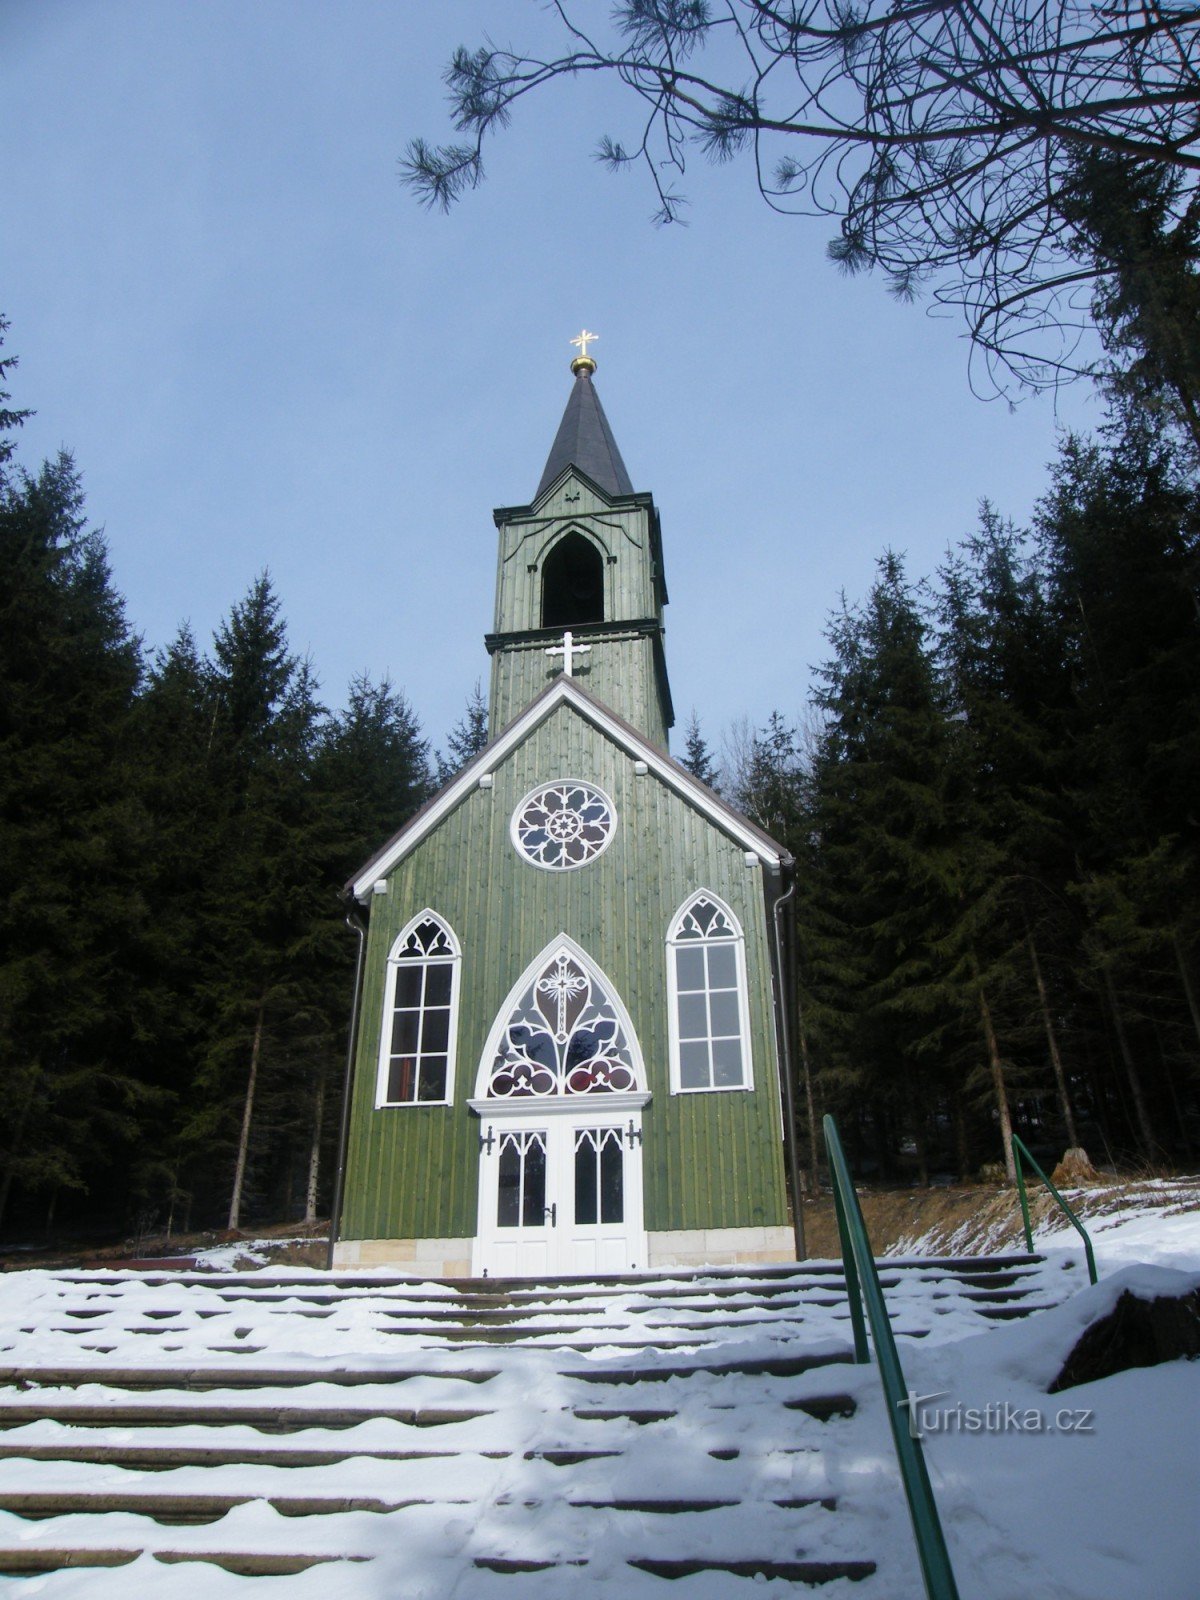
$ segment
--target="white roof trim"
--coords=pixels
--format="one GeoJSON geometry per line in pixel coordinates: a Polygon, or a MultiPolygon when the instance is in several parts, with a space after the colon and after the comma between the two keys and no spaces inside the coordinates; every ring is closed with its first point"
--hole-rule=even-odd
{"type": "Polygon", "coordinates": [[[592,698],[580,692],[572,679],[560,674],[545,694],[534,702],[397,837],[386,851],[371,861],[351,885],[356,901],[368,900],[373,882],[384,876],[419,843],[477,786],[481,775],[494,771],[525,738],[563,703],[567,703],[636,759],[645,761],[649,769],[743,847],[770,866],[779,866],[784,851],[768,847],[762,838],[716,799],[709,790],[669,757],[639,737],[592,698]]]}

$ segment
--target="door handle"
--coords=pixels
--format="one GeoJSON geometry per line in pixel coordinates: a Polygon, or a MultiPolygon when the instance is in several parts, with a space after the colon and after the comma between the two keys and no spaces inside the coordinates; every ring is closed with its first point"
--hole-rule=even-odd
{"type": "Polygon", "coordinates": [[[544,1208],[544,1218],[548,1218],[551,1227],[556,1227],[557,1223],[557,1205],[556,1202],[544,1208]]]}

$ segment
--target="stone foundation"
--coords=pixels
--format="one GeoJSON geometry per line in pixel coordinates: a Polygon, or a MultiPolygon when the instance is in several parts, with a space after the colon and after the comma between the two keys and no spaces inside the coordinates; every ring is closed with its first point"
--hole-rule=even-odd
{"type": "MultiPolygon", "coordinates": [[[[647,1236],[649,1270],[744,1265],[749,1266],[789,1262],[795,1260],[795,1243],[790,1227],[775,1226],[650,1232],[647,1236]]],[[[362,1268],[388,1268],[400,1273],[429,1278],[465,1278],[471,1275],[472,1240],[468,1238],[423,1238],[415,1239],[373,1239],[340,1241],[334,1248],[333,1269],[346,1272],[362,1268]]]]}
{"type": "Polygon", "coordinates": [[[688,1268],[708,1266],[759,1265],[795,1261],[795,1240],[790,1226],[762,1227],[664,1231],[648,1233],[648,1266],[653,1270],[673,1267],[688,1268]]]}
{"type": "Polygon", "coordinates": [[[343,1271],[365,1268],[387,1267],[403,1273],[426,1278],[464,1278],[470,1276],[472,1239],[468,1238],[420,1238],[416,1239],[372,1239],[339,1241],[335,1246],[333,1256],[334,1270],[343,1271]]]}

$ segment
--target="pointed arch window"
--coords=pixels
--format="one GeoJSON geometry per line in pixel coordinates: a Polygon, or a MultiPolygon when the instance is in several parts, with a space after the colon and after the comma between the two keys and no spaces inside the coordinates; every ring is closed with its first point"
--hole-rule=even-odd
{"type": "Polygon", "coordinates": [[[671,1083],[673,1092],[740,1090],[753,1088],[744,939],[741,927],[731,909],[710,892],[701,890],[685,903],[674,919],[668,937],[668,996],[670,1012],[671,1083]]]}
{"type": "Polygon", "coordinates": [[[414,918],[400,933],[389,956],[376,1100],[377,1106],[448,1103],[452,1100],[461,953],[451,927],[437,914],[427,909],[414,918]]]}
{"type": "Polygon", "coordinates": [[[641,1088],[640,1055],[625,1010],[598,970],[567,940],[549,948],[526,973],[498,1019],[485,1054],[480,1095],[492,1100],[573,1098],[630,1092],[641,1088]]]}
{"type": "Polygon", "coordinates": [[[604,562],[600,550],[577,530],[571,530],[555,544],[544,559],[542,571],[542,626],[567,628],[604,621],[604,562]]]}

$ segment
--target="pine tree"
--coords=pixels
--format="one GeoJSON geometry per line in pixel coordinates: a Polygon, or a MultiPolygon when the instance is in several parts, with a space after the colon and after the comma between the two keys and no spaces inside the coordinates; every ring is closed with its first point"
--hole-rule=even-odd
{"type": "Polygon", "coordinates": [[[422,805],[432,791],[428,742],[422,735],[419,720],[402,691],[395,690],[386,677],[378,686],[362,675],[351,682],[346,709],[331,718],[323,732],[318,758],[319,780],[342,808],[342,844],[338,869],[339,885],[354,871],[422,805]]]}
{"type": "Polygon", "coordinates": [[[694,777],[720,794],[719,774],[708,746],[702,735],[696,712],[693,708],[686,730],[684,753],[679,759],[680,765],[694,777]]]}
{"type": "Polygon", "coordinates": [[[148,841],[142,864],[141,888],[149,913],[148,933],[139,953],[139,983],[143,1026],[140,1038],[145,1074],[167,1100],[141,1142],[130,1172],[130,1185],[145,1215],[171,1230],[187,1217],[190,1197],[184,1185],[184,1149],[180,1143],[180,1123],[203,1062],[212,1020],[203,998],[215,956],[207,913],[213,879],[218,875],[226,836],[222,826],[222,799],[215,770],[218,705],[216,681],[211,664],[201,655],[187,626],[153,661],[132,714],[131,737],[138,752],[137,791],[147,817],[148,841]]]}
{"type": "Polygon", "coordinates": [[[803,792],[804,773],[795,730],[778,711],[773,711],[762,728],[755,731],[744,768],[738,777],[735,799],[740,809],[774,838],[792,848],[803,816],[803,792]]]}
{"type": "MultiPolygon", "coordinates": [[[[377,686],[362,676],[351,683],[347,708],[324,725],[316,761],[316,780],[337,818],[337,841],[329,872],[329,881],[340,888],[348,876],[419,808],[431,791],[427,741],[422,737],[419,721],[403,694],[393,690],[388,680],[377,686]]],[[[353,946],[344,926],[345,906],[341,900],[331,904],[326,930],[328,941],[319,987],[336,1049],[312,1085],[313,1112],[305,1185],[305,1215],[310,1221],[317,1211],[320,1172],[327,1169],[337,1129],[335,1101],[350,1015],[353,978],[353,946]]]]}
{"type": "Polygon", "coordinates": [[[977,945],[989,888],[986,854],[974,830],[975,817],[921,609],[896,556],[887,555],[864,606],[844,609],[831,630],[836,654],[825,670],[820,702],[828,719],[814,771],[813,824],[818,834],[819,865],[810,899],[813,984],[820,1003],[823,1082],[833,1099],[870,1103],[870,1127],[859,1129],[871,1138],[881,1167],[904,1138],[910,1142],[921,1175],[929,1171],[931,1141],[954,1083],[950,1066],[970,1051],[987,1060],[995,1112],[1007,1147],[1007,1098],[989,1005],[990,976],[977,945]]]}
{"type": "Polygon", "coordinates": [[[1105,1020],[1115,1088],[1138,1146],[1152,1158],[1167,1140],[1166,1122],[1178,1119],[1173,1057],[1188,1071],[1196,1059],[1195,994],[1200,868],[1194,830],[1194,773],[1200,769],[1200,624],[1195,597],[1200,566],[1200,505],[1194,485],[1180,474],[1169,443],[1128,415],[1110,435],[1107,448],[1068,439],[1038,515],[1038,530],[1051,580],[1050,597],[1067,643],[1073,693],[1065,731],[1085,821],[1075,842],[1075,900],[1085,919],[1085,949],[1097,1007],[1105,1020]]]}
{"type": "Polygon", "coordinates": [[[1099,377],[1111,397],[1159,420],[1179,425],[1190,440],[1193,453],[1200,452],[1200,271],[1200,205],[1193,195],[1186,205],[1182,174],[1164,165],[1091,150],[1075,156],[1073,189],[1063,201],[1063,212],[1076,229],[1072,247],[1101,274],[1091,308],[1110,361],[1099,377]]]}
{"type": "MultiPolygon", "coordinates": [[[[4,386],[9,380],[9,375],[19,364],[17,357],[0,357],[0,475],[15,453],[15,441],[11,436],[33,413],[28,409],[10,409],[5,403],[12,397],[4,386]]],[[[4,348],[4,338],[9,326],[8,320],[0,315],[0,349],[4,348]]]]}
{"type": "Polygon", "coordinates": [[[126,723],[141,671],[140,648],[124,620],[123,603],[111,583],[103,539],[86,525],[82,490],[70,456],[63,453],[34,476],[0,468],[0,566],[5,579],[0,607],[0,1050],[0,1146],[4,1151],[0,1213],[14,1187],[53,1198],[61,1191],[86,1192],[134,1141],[143,1086],[129,1067],[126,1045],[142,1024],[129,956],[146,919],[137,879],[145,825],[135,794],[126,723]]]}
{"type": "Polygon", "coordinates": [[[212,680],[214,716],[210,757],[219,849],[201,906],[208,947],[200,994],[208,1017],[207,1038],[183,1135],[212,1176],[202,1204],[217,1204],[218,1155],[227,1151],[228,1226],[238,1228],[248,1195],[262,1194],[305,1141],[313,1105],[304,1087],[314,1063],[335,1052],[331,1020],[313,998],[312,975],[332,950],[334,891],[328,868],[338,842],[339,818],[312,777],[322,717],[311,667],[290,654],[278,599],[264,574],[216,634],[212,680]]]}
{"type": "Polygon", "coordinates": [[[448,736],[448,749],[445,756],[439,753],[437,757],[437,782],[439,786],[446,784],[471,760],[485,748],[488,742],[488,712],[487,703],[483,695],[480,681],[476,680],[466,704],[464,714],[448,736]]]}
{"type": "Polygon", "coordinates": [[[1069,800],[1061,769],[1062,706],[1068,692],[1060,633],[1054,624],[1025,540],[985,503],[978,531],[941,570],[939,654],[955,731],[954,745],[971,805],[974,863],[980,895],[972,938],[974,952],[986,974],[993,1033],[1004,1032],[1007,1082],[1028,1089],[1033,1107],[1046,1084],[1046,1064],[1053,1070],[1053,1093],[1071,1146],[1079,1142],[1059,1022],[1072,995],[1061,974],[1074,946],[1075,919],[1063,913],[1070,865],[1067,841],[1078,828],[1078,812],[1069,800]],[[1057,1004],[1052,1008],[1045,983],[1049,974],[1057,1004]]]}

